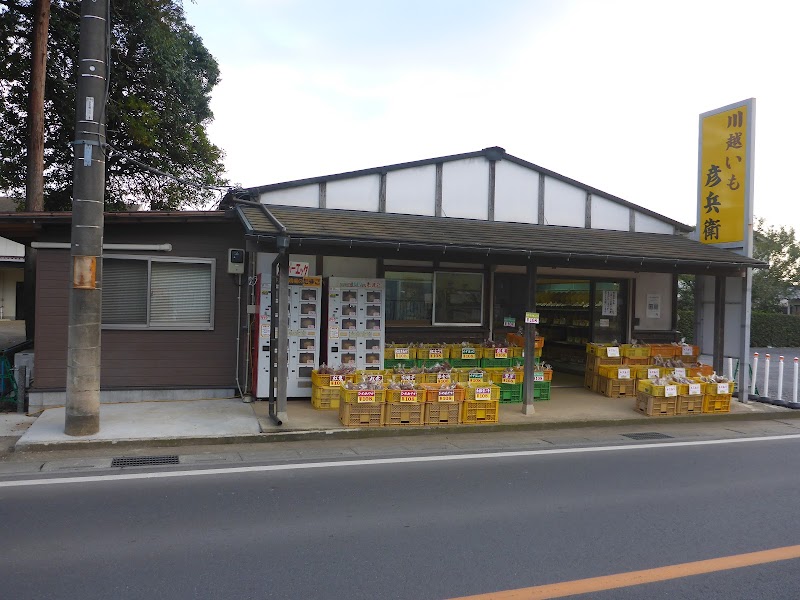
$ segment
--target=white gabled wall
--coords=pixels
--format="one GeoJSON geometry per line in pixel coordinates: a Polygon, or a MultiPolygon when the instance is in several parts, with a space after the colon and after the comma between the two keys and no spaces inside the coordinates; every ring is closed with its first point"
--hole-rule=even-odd
{"type": "Polygon", "coordinates": [[[421,167],[417,167],[388,172],[386,184],[386,212],[430,216],[435,216],[436,165],[428,165],[421,167]]]}
{"type": "Polygon", "coordinates": [[[674,234],[674,227],[670,224],[645,214],[639,212],[635,212],[635,231],[640,232],[653,233],[670,234],[674,234]]]}
{"type": "Polygon", "coordinates": [[[502,160],[496,162],[495,173],[495,209],[494,220],[499,221],[516,222],[534,224],[538,224],[539,186],[539,173],[511,162],[502,160]]]}
{"type": "Polygon", "coordinates": [[[281,205],[303,207],[319,207],[319,188],[318,184],[310,184],[302,186],[266,192],[262,193],[260,197],[260,202],[269,205],[281,205]]]}
{"type": "Polygon", "coordinates": [[[326,182],[326,208],[343,209],[377,212],[379,209],[380,175],[372,175],[326,182]]]}
{"type": "Polygon", "coordinates": [[[544,188],[544,208],[545,224],[576,227],[585,227],[586,203],[586,191],[551,177],[546,177],[544,188]]]}
{"type": "Polygon", "coordinates": [[[602,197],[593,195],[591,199],[591,228],[611,230],[628,231],[630,224],[630,209],[627,207],[602,197]]]}
{"type": "Polygon", "coordinates": [[[480,157],[443,163],[442,200],[442,206],[443,216],[488,220],[489,174],[489,162],[482,156],[480,157]]]}

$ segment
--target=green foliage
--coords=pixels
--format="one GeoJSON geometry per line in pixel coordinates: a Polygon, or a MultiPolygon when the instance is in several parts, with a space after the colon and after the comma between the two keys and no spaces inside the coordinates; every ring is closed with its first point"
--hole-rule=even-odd
{"type": "MultiPolygon", "coordinates": [[[[113,0],[112,7],[112,44],[109,100],[107,112],[108,143],[118,151],[107,157],[106,210],[121,210],[131,204],[142,204],[154,210],[202,207],[213,200],[213,194],[149,172],[122,157],[122,153],[152,167],[181,178],[204,185],[223,185],[222,151],[208,140],[206,129],[213,117],[209,104],[210,93],[219,80],[219,66],[186,20],[180,0],[113,0]]],[[[52,0],[45,95],[45,210],[67,210],[71,208],[72,171],[76,80],[75,65],[78,53],[80,3],[63,0],[52,0]]],[[[0,95],[4,104],[0,117],[0,189],[19,197],[24,197],[26,159],[27,99],[30,70],[31,0],[0,0],[0,33],[4,42],[0,47],[0,95]]]]}
{"type": "Polygon", "coordinates": [[[696,342],[694,334],[694,323],[695,313],[693,309],[686,309],[678,308],[678,322],[677,329],[680,333],[680,337],[685,338],[687,343],[695,344],[696,342]]]}
{"type": "Polygon", "coordinates": [[[782,312],[780,302],[789,296],[793,287],[800,285],[800,245],[797,241],[794,228],[785,226],[778,227],[766,226],[764,219],[758,219],[755,226],[754,243],[754,257],[769,263],[769,269],[757,269],[753,271],[752,302],[753,311],[770,312],[782,312]]]}
{"type": "Polygon", "coordinates": [[[800,347],[800,316],[769,312],[753,312],[751,320],[751,347],[800,347]]]}

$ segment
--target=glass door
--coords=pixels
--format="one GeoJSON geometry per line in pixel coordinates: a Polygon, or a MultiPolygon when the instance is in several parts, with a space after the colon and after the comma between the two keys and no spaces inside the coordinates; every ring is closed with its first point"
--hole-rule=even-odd
{"type": "Polygon", "coordinates": [[[622,343],[626,341],[627,323],[627,286],[625,281],[596,281],[594,285],[592,319],[592,341],[600,343],[608,343],[613,342],[622,343]]]}

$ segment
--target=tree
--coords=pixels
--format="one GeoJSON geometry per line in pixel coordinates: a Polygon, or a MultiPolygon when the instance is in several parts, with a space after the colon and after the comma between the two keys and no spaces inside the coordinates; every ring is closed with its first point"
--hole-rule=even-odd
{"type": "Polygon", "coordinates": [[[754,257],[770,264],[769,269],[757,269],[753,272],[752,295],[752,310],[758,312],[783,312],[780,302],[788,297],[793,287],[800,285],[800,247],[793,227],[781,226],[782,227],[767,226],[763,219],[756,219],[754,235],[754,257]]]}
{"type": "MultiPolygon", "coordinates": [[[[112,148],[107,158],[106,210],[121,210],[135,203],[156,210],[203,207],[215,198],[212,190],[201,190],[146,170],[142,164],[200,185],[224,185],[222,151],[208,140],[205,127],[214,119],[209,105],[210,93],[219,80],[218,64],[186,20],[180,0],[116,0],[112,1],[111,70],[107,113],[108,143],[112,148]]],[[[79,33],[79,16],[75,1],[53,0],[50,23],[45,104],[45,210],[70,210],[72,192],[72,142],[74,138],[75,74],[79,33]]],[[[0,0],[0,90],[3,103],[0,121],[0,188],[18,197],[24,196],[26,161],[27,100],[30,63],[33,0],[0,0]]]]}

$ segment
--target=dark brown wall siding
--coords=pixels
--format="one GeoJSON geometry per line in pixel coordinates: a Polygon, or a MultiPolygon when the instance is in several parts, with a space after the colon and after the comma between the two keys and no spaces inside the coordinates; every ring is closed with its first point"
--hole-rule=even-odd
{"type": "MultiPolygon", "coordinates": [[[[216,259],[214,330],[206,331],[103,330],[101,345],[102,366],[101,385],[103,389],[230,387],[235,385],[237,290],[233,276],[227,274],[227,250],[231,247],[243,247],[243,235],[239,226],[234,223],[196,226],[186,224],[106,227],[104,243],[173,244],[172,252],[106,252],[110,254],[150,255],[159,257],[176,256],[216,259]]],[[[69,250],[40,250],[37,271],[37,323],[35,343],[36,364],[34,388],[38,390],[64,390],[66,383],[66,365],[70,255],[69,250]]],[[[48,231],[47,241],[69,241],[69,230],[48,231]]]]}

